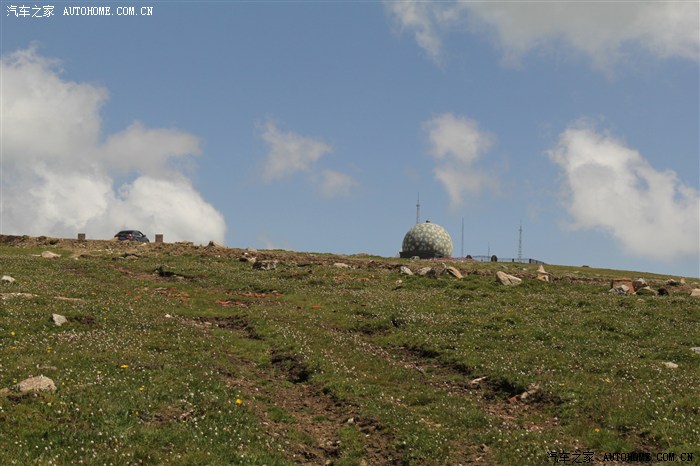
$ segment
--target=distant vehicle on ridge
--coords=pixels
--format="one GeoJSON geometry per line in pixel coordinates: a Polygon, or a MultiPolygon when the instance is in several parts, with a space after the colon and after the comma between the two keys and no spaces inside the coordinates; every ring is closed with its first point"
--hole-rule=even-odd
{"type": "Polygon", "coordinates": [[[115,236],[115,238],[122,241],[135,241],[147,243],[150,242],[147,236],[141,232],[136,230],[126,230],[118,232],[115,236]]]}

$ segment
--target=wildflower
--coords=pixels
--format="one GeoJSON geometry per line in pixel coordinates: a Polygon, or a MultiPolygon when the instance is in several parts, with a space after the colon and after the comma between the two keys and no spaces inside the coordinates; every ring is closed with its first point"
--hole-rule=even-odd
{"type": "Polygon", "coordinates": [[[139,391],[143,391],[145,389],[142,385],[142,387],[139,387],[139,391]]]}
{"type": "Polygon", "coordinates": [[[12,332],[11,330],[10,335],[15,336],[15,332],[13,330],[12,332]]]}
{"type": "Polygon", "coordinates": [[[124,364],[120,365],[120,368],[125,369],[129,367],[127,364],[124,364]]]}
{"type": "Polygon", "coordinates": [[[243,403],[241,399],[237,398],[235,401],[235,403],[239,405],[243,403]]]}
{"type": "Polygon", "coordinates": [[[594,430],[596,432],[600,432],[601,429],[596,427],[594,430]]]}

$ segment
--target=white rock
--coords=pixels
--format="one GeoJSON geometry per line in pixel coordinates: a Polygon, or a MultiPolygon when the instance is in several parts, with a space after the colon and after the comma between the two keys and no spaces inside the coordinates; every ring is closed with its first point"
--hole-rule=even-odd
{"type": "Polygon", "coordinates": [[[55,259],[61,257],[59,254],[54,253],[50,251],[45,251],[41,253],[41,257],[48,259],[55,259]]]}
{"type": "Polygon", "coordinates": [[[645,279],[641,278],[640,278],[633,280],[633,286],[635,290],[638,290],[649,286],[645,279]]]}
{"type": "Polygon", "coordinates": [[[7,275],[3,275],[1,279],[2,282],[8,284],[14,283],[16,280],[12,277],[7,275]]]}
{"type": "Polygon", "coordinates": [[[431,267],[425,267],[421,268],[415,273],[420,276],[424,276],[428,274],[432,269],[431,267]]]}
{"type": "Polygon", "coordinates": [[[691,351],[692,351],[699,355],[700,355],[700,347],[693,347],[689,349],[691,349],[691,351]]]}
{"type": "Polygon", "coordinates": [[[695,288],[697,289],[693,289],[690,296],[695,297],[700,297],[700,288],[695,288]]]}
{"type": "Polygon", "coordinates": [[[449,274],[458,279],[462,279],[463,277],[460,271],[454,267],[452,266],[445,266],[445,269],[449,274]]]}
{"type": "Polygon", "coordinates": [[[22,381],[18,384],[13,387],[13,389],[22,393],[32,392],[47,391],[55,391],[56,389],[55,383],[50,378],[40,375],[41,376],[33,377],[29,378],[22,381]]]}
{"type": "Polygon", "coordinates": [[[676,369],[679,367],[678,364],[676,364],[672,362],[664,362],[663,365],[667,368],[672,369],[676,369]]]}
{"type": "Polygon", "coordinates": [[[64,316],[57,314],[52,314],[52,319],[54,323],[56,326],[60,326],[68,322],[67,318],[64,316]]]}
{"type": "Polygon", "coordinates": [[[339,262],[338,263],[334,263],[333,266],[336,268],[344,269],[348,269],[351,268],[348,264],[339,262]]]}
{"type": "Polygon", "coordinates": [[[253,264],[253,268],[255,269],[262,270],[274,270],[277,268],[278,262],[277,260],[260,260],[262,261],[257,261],[253,264]]]}
{"type": "Polygon", "coordinates": [[[410,268],[409,268],[405,266],[401,266],[400,268],[400,272],[401,274],[410,275],[408,276],[413,275],[413,273],[410,268]]]}
{"type": "Polygon", "coordinates": [[[522,283],[522,279],[519,278],[505,273],[500,271],[497,272],[497,277],[501,284],[508,286],[513,286],[518,285],[522,283]]]}
{"type": "Polygon", "coordinates": [[[537,270],[537,272],[541,274],[545,274],[547,273],[544,268],[543,265],[540,264],[537,270]]]}

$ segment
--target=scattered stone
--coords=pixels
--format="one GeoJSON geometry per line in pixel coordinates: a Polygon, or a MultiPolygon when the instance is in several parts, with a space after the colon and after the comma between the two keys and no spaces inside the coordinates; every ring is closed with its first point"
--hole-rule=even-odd
{"type": "Polygon", "coordinates": [[[41,257],[43,258],[50,259],[54,259],[62,257],[58,254],[54,253],[50,251],[45,251],[41,253],[41,257]]]}
{"type": "Polygon", "coordinates": [[[67,318],[66,317],[59,314],[52,314],[52,319],[55,325],[60,327],[63,324],[68,322],[67,318]]]}
{"type": "Polygon", "coordinates": [[[458,279],[462,279],[463,277],[460,271],[454,267],[452,266],[444,266],[445,269],[449,274],[458,279]]]}
{"type": "Polygon", "coordinates": [[[400,273],[403,274],[411,276],[414,275],[410,268],[409,268],[405,266],[401,266],[400,269],[400,273]]]}
{"type": "Polygon", "coordinates": [[[518,285],[522,283],[522,279],[505,273],[500,271],[497,272],[497,277],[501,284],[508,286],[513,286],[518,285]]]}
{"type": "Polygon", "coordinates": [[[351,266],[345,263],[339,262],[333,264],[333,267],[341,269],[350,269],[351,267],[351,266]]]}
{"type": "Polygon", "coordinates": [[[350,418],[345,422],[348,424],[354,424],[355,421],[354,418],[350,417],[352,418],[350,418]]]}
{"type": "Polygon", "coordinates": [[[666,283],[666,285],[671,286],[680,286],[681,284],[681,282],[677,280],[673,279],[669,279],[666,283]]]}
{"type": "Polygon", "coordinates": [[[276,260],[260,260],[262,261],[257,261],[253,264],[253,268],[259,270],[275,270],[277,267],[278,261],[276,260]]]}
{"type": "Polygon", "coordinates": [[[668,296],[669,294],[668,290],[665,288],[659,288],[658,291],[658,295],[661,296],[668,296]]]}
{"type": "Polygon", "coordinates": [[[544,268],[543,265],[540,264],[537,270],[538,273],[543,274],[548,274],[544,268]]]}
{"type": "Polygon", "coordinates": [[[624,290],[624,292],[617,291],[617,294],[626,294],[634,292],[634,286],[632,280],[628,278],[620,278],[618,279],[613,279],[610,286],[612,290],[624,290]]]}
{"type": "Polygon", "coordinates": [[[433,269],[430,267],[424,267],[422,268],[421,268],[415,273],[420,276],[425,276],[433,269]]]}
{"type": "Polygon", "coordinates": [[[41,375],[36,377],[32,377],[24,380],[12,387],[12,390],[22,393],[45,391],[56,391],[56,387],[54,382],[49,378],[41,375]]]}
{"type": "Polygon", "coordinates": [[[638,289],[644,288],[649,286],[645,279],[641,278],[640,278],[633,280],[633,287],[635,291],[640,290],[638,289]]]}
{"type": "Polygon", "coordinates": [[[678,364],[676,364],[672,362],[663,362],[663,365],[667,368],[672,369],[676,369],[679,367],[678,364]]]}
{"type": "Polygon", "coordinates": [[[418,256],[412,256],[410,259],[413,261],[420,260],[420,257],[418,256]]]}
{"type": "Polygon", "coordinates": [[[681,285],[685,285],[686,283],[686,281],[683,277],[682,279],[681,277],[680,282],[681,285]]]}
{"type": "Polygon", "coordinates": [[[538,273],[538,274],[536,278],[537,280],[545,282],[549,282],[551,281],[550,274],[548,273],[538,273]]]}
{"type": "Polygon", "coordinates": [[[213,241],[209,241],[209,242],[207,245],[208,248],[225,248],[225,246],[223,244],[216,242],[212,240],[213,241]]]}
{"type": "Polygon", "coordinates": [[[472,380],[469,382],[469,386],[472,388],[476,388],[480,386],[481,382],[483,382],[487,380],[487,376],[483,376],[472,380]]]}
{"type": "Polygon", "coordinates": [[[689,349],[691,349],[691,351],[692,351],[699,355],[700,355],[700,347],[693,347],[689,349]]]}
{"type": "Polygon", "coordinates": [[[246,248],[246,251],[250,253],[256,253],[259,251],[255,248],[246,248]]]}
{"type": "Polygon", "coordinates": [[[54,371],[58,370],[58,367],[50,365],[37,365],[37,369],[42,370],[47,370],[54,371]]]}
{"type": "Polygon", "coordinates": [[[656,296],[658,293],[654,290],[649,287],[650,286],[644,286],[646,287],[639,288],[635,293],[636,295],[651,296],[656,296]]]}
{"type": "Polygon", "coordinates": [[[700,288],[696,288],[692,290],[690,296],[695,297],[699,297],[700,299],[700,288]]]}
{"type": "Polygon", "coordinates": [[[4,275],[0,280],[5,284],[11,284],[15,282],[16,281],[13,277],[6,275],[4,275]]]}
{"type": "Polygon", "coordinates": [[[246,253],[244,253],[244,255],[239,258],[239,261],[244,262],[246,262],[252,265],[254,265],[255,264],[257,260],[256,257],[251,256],[246,253]]]}
{"type": "Polygon", "coordinates": [[[531,384],[526,391],[521,394],[512,397],[508,399],[508,403],[514,403],[518,401],[525,401],[529,398],[539,393],[540,392],[540,388],[539,384],[531,384]]]}
{"type": "Polygon", "coordinates": [[[612,294],[623,295],[629,294],[631,289],[627,284],[622,284],[610,289],[608,292],[612,294]]]}

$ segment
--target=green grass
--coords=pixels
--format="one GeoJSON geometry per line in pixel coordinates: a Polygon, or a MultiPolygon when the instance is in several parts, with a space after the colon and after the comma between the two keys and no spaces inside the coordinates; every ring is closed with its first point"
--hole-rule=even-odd
{"type": "Polygon", "coordinates": [[[123,245],[108,244],[71,259],[71,243],[28,248],[0,246],[1,273],[13,276],[17,282],[0,287],[2,293],[32,293],[33,297],[11,297],[0,301],[0,388],[8,388],[27,377],[42,374],[56,381],[56,393],[0,395],[0,464],[234,464],[413,464],[417,465],[462,464],[479,459],[486,464],[545,464],[548,451],[593,451],[598,462],[605,452],[692,452],[700,458],[700,357],[689,349],[700,345],[700,299],[690,297],[687,288],[669,288],[670,297],[610,296],[609,279],[622,276],[642,277],[658,288],[668,277],[610,270],[546,266],[557,280],[550,284],[534,280],[536,265],[455,263],[467,276],[462,280],[399,275],[398,263],[417,269],[426,263],[368,257],[261,252],[281,260],[276,271],[259,271],[237,260],[240,251],[151,245],[138,248],[136,258],[123,258],[123,245]],[[520,287],[502,287],[493,279],[497,269],[525,277],[520,287]],[[48,261],[34,255],[49,247],[63,257],[48,261]],[[540,387],[528,400],[508,402],[534,385],[540,387]],[[52,312],[66,316],[69,322],[58,328],[49,320],[52,312]],[[331,267],[338,260],[355,266],[354,270],[331,267]],[[668,360],[680,365],[676,370],[662,366],[668,360]],[[477,388],[468,382],[486,376],[477,388]]]}

